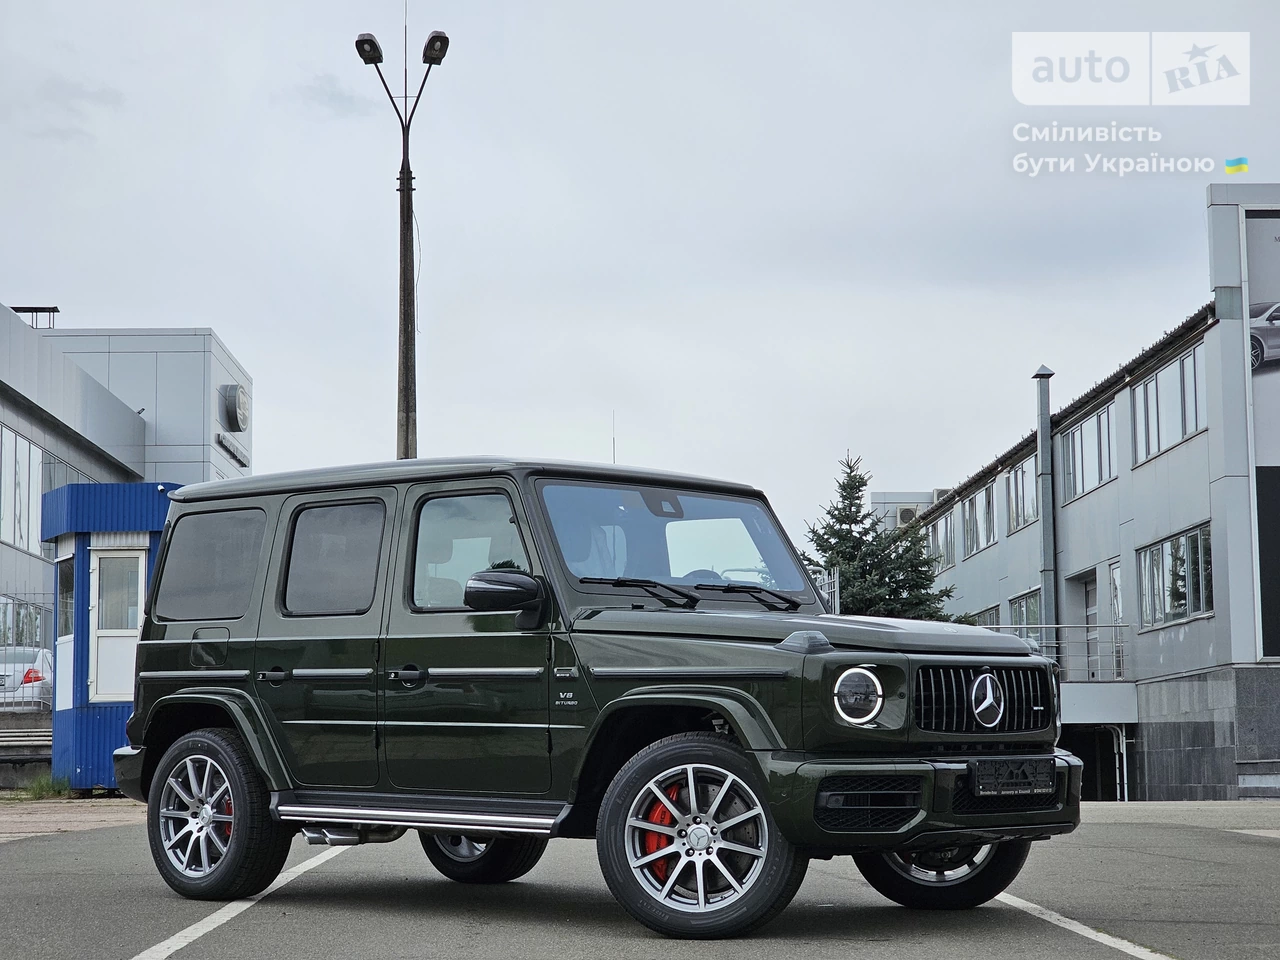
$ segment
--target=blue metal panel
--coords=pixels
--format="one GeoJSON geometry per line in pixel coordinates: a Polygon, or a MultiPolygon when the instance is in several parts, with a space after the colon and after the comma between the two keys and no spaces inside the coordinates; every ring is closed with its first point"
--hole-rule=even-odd
{"type": "Polygon", "coordinates": [[[72,709],[54,711],[52,725],[52,761],[51,772],[53,777],[70,780],[75,764],[74,717],[77,711],[72,709]]]}
{"type": "Polygon", "coordinates": [[[73,757],[69,772],[63,773],[70,781],[71,788],[85,790],[97,787],[116,788],[112,753],[115,749],[126,744],[125,724],[132,710],[132,703],[94,704],[72,711],[73,739],[73,757]]]}
{"type": "Polygon", "coordinates": [[[135,531],[159,531],[163,529],[169,505],[168,493],[182,485],[167,483],[113,483],[109,484],[68,484],[43,495],[41,540],[50,540],[65,533],[135,531]]]}

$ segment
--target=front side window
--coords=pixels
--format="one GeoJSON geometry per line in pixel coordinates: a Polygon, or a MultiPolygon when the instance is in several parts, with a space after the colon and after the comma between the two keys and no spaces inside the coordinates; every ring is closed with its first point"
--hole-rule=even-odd
{"type": "Polygon", "coordinates": [[[295,518],[283,598],[285,611],[291,615],[360,615],[370,610],[376,589],[386,506],[380,501],[314,506],[300,510],[295,518]]]}
{"type": "Polygon", "coordinates": [[[176,621],[238,619],[247,612],[261,554],[266,518],[260,509],[185,514],[177,520],[170,534],[165,559],[156,594],[155,613],[159,619],[176,621]]]}
{"type": "Polygon", "coordinates": [[[993,482],[964,501],[962,507],[962,517],[964,532],[965,556],[967,557],[992,544],[996,541],[995,518],[995,487],[993,482]]]}
{"type": "Polygon", "coordinates": [[[1203,526],[1138,551],[1138,564],[1142,622],[1143,627],[1153,627],[1213,612],[1211,548],[1209,526],[1203,526]]]}
{"type": "Polygon", "coordinates": [[[412,596],[414,609],[456,609],[464,607],[465,583],[474,573],[493,570],[529,571],[529,563],[510,500],[503,494],[475,494],[459,496],[439,497],[425,501],[419,513],[413,573],[412,596]]]}
{"type": "Polygon", "coordinates": [[[808,592],[809,586],[774,520],[760,501],[738,497],[651,487],[565,481],[543,483],[541,493],[565,568],[579,580],[634,578],[689,585],[735,583],[794,593],[808,592]]]}

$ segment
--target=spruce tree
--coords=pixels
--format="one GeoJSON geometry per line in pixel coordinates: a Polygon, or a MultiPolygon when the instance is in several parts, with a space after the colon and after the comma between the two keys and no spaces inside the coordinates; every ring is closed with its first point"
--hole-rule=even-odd
{"type": "Polygon", "coordinates": [[[808,537],[823,568],[839,567],[841,614],[932,620],[952,620],[943,610],[943,603],[953,595],[954,587],[934,590],[934,565],[928,551],[927,533],[917,522],[886,530],[864,502],[870,477],[861,467],[861,459],[842,459],[835,499],[828,505],[820,522],[808,525],[808,537]]]}

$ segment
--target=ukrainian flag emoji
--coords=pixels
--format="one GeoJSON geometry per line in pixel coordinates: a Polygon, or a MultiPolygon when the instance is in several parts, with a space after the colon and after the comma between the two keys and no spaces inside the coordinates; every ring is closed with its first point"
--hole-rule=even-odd
{"type": "Polygon", "coordinates": [[[1248,171],[1248,157],[1239,157],[1232,159],[1225,160],[1225,172],[1228,174],[1234,174],[1248,171]]]}

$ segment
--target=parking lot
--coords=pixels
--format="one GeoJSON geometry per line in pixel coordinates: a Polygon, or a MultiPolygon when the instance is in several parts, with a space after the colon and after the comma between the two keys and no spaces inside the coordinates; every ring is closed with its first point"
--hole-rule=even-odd
{"type": "Polygon", "coordinates": [[[865,884],[848,858],[814,863],[796,900],[778,920],[747,940],[690,944],[665,941],[636,924],[610,899],[589,841],[553,841],[540,865],[524,880],[498,887],[467,887],[436,876],[412,833],[393,844],[345,848],[310,847],[297,840],[284,881],[258,901],[224,905],[181,900],[163,885],[150,861],[139,805],[96,801],[43,804],[0,803],[0,915],[7,957],[40,958],[246,959],[435,957],[642,958],[668,956],[850,958],[1117,958],[1126,956],[1226,960],[1280,957],[1280,803],[1090,804],[1079,832],[1036,846],[1027,868],[1002,901],[958,915],[908,911],[884,901],[865,884]]]}

